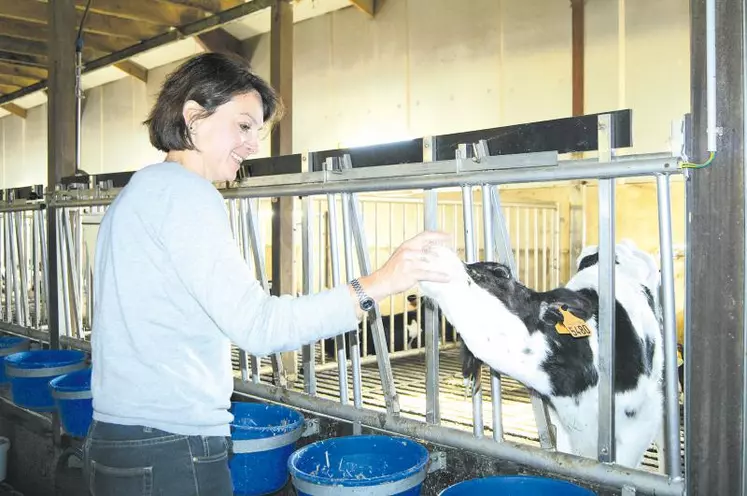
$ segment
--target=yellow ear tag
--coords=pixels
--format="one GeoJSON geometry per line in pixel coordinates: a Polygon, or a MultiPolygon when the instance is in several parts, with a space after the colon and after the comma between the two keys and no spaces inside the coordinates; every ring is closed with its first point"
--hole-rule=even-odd
{"type": "Polygon", "coordinates": [[[563,322],[556,324],[556,329],[559,334],[569,334],[575,338],[589,337],[591,335],[591,331],[584,320],[579,318],[568,311],[560,308],[560,311],[563,316],[563,322]]]}

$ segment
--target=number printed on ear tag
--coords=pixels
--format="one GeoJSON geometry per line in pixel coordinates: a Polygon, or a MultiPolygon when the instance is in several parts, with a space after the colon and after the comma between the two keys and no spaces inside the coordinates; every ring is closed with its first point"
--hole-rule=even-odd
{"type": "Polygon", "coordinates": [[[562,324],[556,324],[556,329],[557,327],[560,334],[570,334],[572,337],[577,338],[589,337],[591,335],[591,331],[585,321],[579,318],[568,311],[561,308],[560,311],[564,319],[562,324]],[[558,326],[564,327],[568,332],[561,332],[558,326]]]}

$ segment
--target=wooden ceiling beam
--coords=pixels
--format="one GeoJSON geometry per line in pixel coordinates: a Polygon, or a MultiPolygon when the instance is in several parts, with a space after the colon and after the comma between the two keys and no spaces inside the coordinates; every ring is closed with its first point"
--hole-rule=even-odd
{"type": "Polygon", "coordinates": [[[46,68],[41,68],[21,65],[3,62],[0,62],[0,74],[14,75],[42,80],[48,78],[48,72],[46,68]]]}
{"type": "Polygon", "coordinates": [[[135,77],[143,82],[147,83],[148,75],[147,69],[132,61],[126,60],[127,61],[118,62],[114,64],[114,66],[131,76],[135,77]]]}
{"type": "MultiPolygon", "coordinates": [[[[49,32],[47,26],[26,21],[14,20],[0,18],[0,32],[4,36],[26,40],[37,41],[46,43],[49,38],[49,32]]],[[[83,35],[84,41],[84,47],[89,46],[103,53],[110,53],[128,48],[138,41],[126,38],[106,36],[96,33],[89,33],[84,31],[83,35]]]]}
{"type": "Polygon", "coordinates": [[[24,108],[12,103],[8,103],[0,107],[0,108],[4,109],[12,114],[25,119],[27,115],[27,110],[24,108]]]}
{"type": "MultiPolygon", "coordinates": [[[[158,35],[168,30],[168,24],[160,25],[156,23],[145,23],[117,17],[113,17],[89,11],[83,28],[84,32],[96,33],[119,38],[125,38],[135,40],[144,40],[158,35]]],[[[47,25],[47,6],[45,2],[26,0],[0,0],[0,18],[22,21],[38,24],[47,25]]],[[[84,10],[79,10],[74,28],[77,29],[82,19],[84,10]]],[[[91,4],[101,1],[97,0],[91,4]]]]}
{"type": "Polygon", "coordinates": [[[17,85],[22,87],[37,83],[39,79],[12,75],[0,74],[0,83],[5,84],[17,85]]]}
{"type": "Polygon", "coordinates": [[[47,55],[46,43],[35,41],[12,38],[5,36],[0,36],[0,51],[40,57],[46,57],[47,55]]]}
{"type": "Polygon", "coordinates": [[[375,10],[376,4],[376,0],[350,0],[351,5],[355,6],[357,8],[368,15],[372,17],[375,15],[376,9],[375,10]]]}
{"type": "Polygon", "coordinates": [[[8,94],[12,93],[21,89],[21,86],[14,85],[0,84],[0,92],[3,93],[8,94]]]}
{"type": "Polygon", "coordinates": [[[0,49],[0,61],[7,62],[26,66],[30,66],[47,69],[47,56],[41,57],[8,52],[0,49]]]}
{"type": "Polygon", "coordinates": [[[195,41],[205,50],[211,52],[236,54],[242,56],[241,43],[239,40],[222,28],[217,28],[195,36],[195,41]]]}
{"type": "Polygon", "coordinates": [[[219,12],[233,8],[245,2],[242,0],[163,0],[169,3],[179,4],[201,9],[202,10],[213,13],[219,12]]]}
{"type": "MultiPolygon", "coordinates": [[[[175,27],[202,19],[206,17],[206,11],[183,5],[170,3],[159,0],[129,0],[125,2],[118,0],[96,0],[91,2],[90,7],[91,12],[143,22],[175,27]]],[[[88,0],[76,0],[76,7],[81,10],[85,10],[88,0]]]]}

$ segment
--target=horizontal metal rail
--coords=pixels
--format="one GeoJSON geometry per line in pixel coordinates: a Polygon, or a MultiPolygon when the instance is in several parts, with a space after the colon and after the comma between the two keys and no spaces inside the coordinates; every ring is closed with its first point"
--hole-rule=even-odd
{"type": "MultiPolygon", "coordinates": [[[[556,165],[542,165],[535,167],[504,168],[496,169],[490,167],[505,167],[496,156],[482,158],[479,170],[464,165],[474,159],[459,159],[428,163],[428,167],[423,169],[422,164],[406,164],[345,170],[337,172],[324,171],[253,178],[243,181],[240,187],[222,189],[221,193],[226,199],[316,195],[349,192],[378,192],[411,189],[430,189],[461,186],[468,184],[505,184],[592,179],[620,178],[661,174],[678,174],[682,172],[678,166],[679,158],[668,155],[646,155],[615,158],[609,161],[587,160],[560,162],[556,165]]],[[[86,198],[81,195],[90,190],[79,190],[80,197],[61,198],[49,199],[49,205],[57,207],[68,208],[109,205],[114,199],[114,195],[108,197],[86,198]]],[[[540,157],[537,161],[547,163],[547,158],[540,157]]]]}
{"type": "Polygon", "coordinates": [[[308,412],[349,422],[360,422],[363,426],[468,451],[487,456],[509,461],[539,470],[579,479],[597,484],[619,488],[632,485],[643,491],[664,496],[682,496],[684,489],[683,480],[672,480],[665,476],[619,466],[615,464],[601,464],[594,460],[506,441],[498,443],[491,438],[476,438],[469,432],[386,414],[382,412],[357,409],[349,405],[342,405],[337,402],[263,384],[244,383],[239,379],[234,379],[234,389],[237,393],[278,404],[289,405],[308,412]]]}
{"type": "MultiPolygon", "coordinates": [[[[50,340],[50,336],[48,331],[41,330],[9,323],[5,322],[0,322],[0,332],[23,337],[27,337],[33,340],[49,344],[50,340]]],[[[91,353],[91,342],[67,336],[61,335],[60,340],[61,346],[91,353]]]]}

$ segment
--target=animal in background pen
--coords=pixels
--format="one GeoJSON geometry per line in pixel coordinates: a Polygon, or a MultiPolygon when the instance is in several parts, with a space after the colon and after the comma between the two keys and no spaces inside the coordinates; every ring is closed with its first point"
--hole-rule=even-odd
{"type": "MultiPolygon", "coordinates": [[[[462,338],[464,375],[473,379],[479,378],[482,363],[536,391],[548,402],[551,420],[557,427],[557,445],[559,451],[591,458],[597,458],[598,428],[599,369],[598,332],[599,303],[597,247],[587,247],[578,260],[578,271],[565,286],[542,292],[535,291],[518,282],[505,265],[491,262],[464,263],[452,250],[436,248],[453,277],[450,283],[421,283],[422,293],[434,299],[462,338]]],[[[663,346],[654,293],[658,287],[658,270],[650,257],[630,244],[618,244],[616,248],[615,297],[615,439],[617,464],[636,468],[654,439],[659,435],[663,412],[663,346]]]]}

